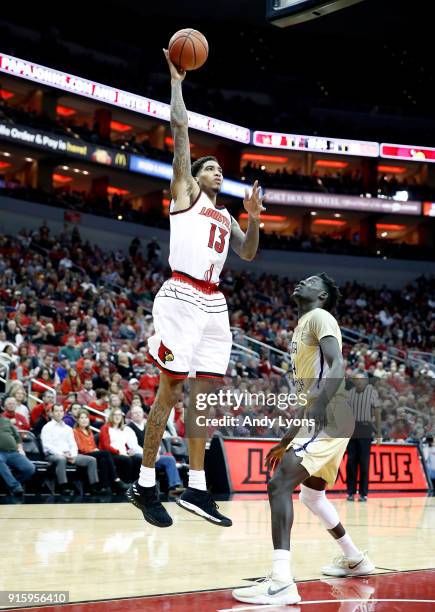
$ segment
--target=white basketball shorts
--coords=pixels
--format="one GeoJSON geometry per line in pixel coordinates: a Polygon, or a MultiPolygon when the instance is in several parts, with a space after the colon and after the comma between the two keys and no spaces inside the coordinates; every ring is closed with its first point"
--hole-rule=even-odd
{"type": "Polygon", "coordinates": [[[149,353],[154,363],[164,372],[170,376],[181,379],[188,377],[197,378],[221,378],[226,374],[232,346],[232,335],[230,330],[227,305],[224,295],[214,286],[179,273],[174,273],[172,277],[163,284],[155,298],[153,308],[153,317],[155,332],[148,340],[149,353]]]}

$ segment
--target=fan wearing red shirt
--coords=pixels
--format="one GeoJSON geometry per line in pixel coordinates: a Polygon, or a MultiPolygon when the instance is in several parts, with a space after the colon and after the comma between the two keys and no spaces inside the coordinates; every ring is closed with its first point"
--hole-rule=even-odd
{"type": "Polygon", "coordinates": [[[77,371],[74,367],[70,367],[67,375],[62,382],[60,389],[62,394],[68,394],[72,392],[76,393],[82,389],[83,385],[80,377],[77,372],[77,371]]]}
{"type": "Polygon", "coordinates": [[[145,373],[140,377],[139,382],[139,390],[150,390],[155,391],[159,384],[159,375],[155,373],[153,366],[148,363],[145,367],[145,373]]]}
{"type": "MultiPolygon", "coordinates": [[[[99,411],[102,413],[107,409],[109,405],[107,400],[108,396],[108,391],[104,389],[96,389],[96,400],[90,403],[89,407],[99,411]]],[[[103,415],[100,417],[92,413],[90,413],[89,417],[93,425],[97,427],[101,427],[105,423],[105,419],[103,415]]]]}
{"type": "Polygon", "coordinates": [[[41,431],[43,426],[50,421],[51,416],[51,412],[54,404],[55,398],[53,392],[47,390],[42,397],[42,402],[35,405],[31,412],[30,417],[31,426],[33,431],[38,435],[41,431]]]}
{"type": "Polygon", "coordinates": [[[4,411],[2,416],[6,418],[10,419],[11,423],[19,430],[30,430],[30,425],[27,419],[20,413],[16,413],[17,403],[15,397],[8,397],[4,402],[4,411]]]}

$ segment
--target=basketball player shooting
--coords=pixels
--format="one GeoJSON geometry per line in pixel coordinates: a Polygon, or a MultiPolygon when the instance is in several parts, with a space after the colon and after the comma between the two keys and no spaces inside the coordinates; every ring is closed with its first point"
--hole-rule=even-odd
{"type": "Polygon", "coordinates": [[[309,428],[291,427],[281,441],[269,451],[265,461],[269,469],[277,468],[268,484],[268,494],[271,511],[272,537],[274,549],[272,571],[265,580],[251,587],[237,589],[232,593],[235,599],[246,603],[286,605],[298,603],[301,599],[291,573],[290,558],[290,537],[293,521],[293,508],[292,495],[296,487],[301,484],[300,501],[316,515],[341,548],[343,554],[335,558],[332,564],[321,569],[323,574],[339,577],[364,575],[374,571],[374,566],[366,554],[357,548],[339,520],[336,509],[327,498],[325,492],[326,486],[334,484],[342,458],[354,427],[354,421],[345,387],[341,332],[336,320],[330,312],[335,307],[339,294],[336,284],[328,275],[322,273],[300,281],[292,293],[298,309],[298,323],[292,337],[291,347],[292,365],[297,392],[306,394],[308,400],[298,416],[315,419],[314,432],[310,432],[309,428]]]}
{"type": "MultiPolygon", "coordinates": [[[[211,156],[200,158],[191,165],[188,131],[188,117],[182,94],[182,83],[187,73],[177,69],[170,59],[168,51],[164,50],[171,77],[171,94],[170,117],[174,143],[173,175],[171,183],[170,226],[170,249],[169,262],[173,276],[163,284],[156,296],[153,306],[154,335],[149,338],[149,355],[161,371],[159,389],[147,421],[142,463],[139,478],[127,492],[128,500],[141,510],[146,521],[158,527],[169,527],[173,520],[160,502],[156,487],[155,461],[169,415],[181,392],[186,378],[190,379],[190,395],[187,422],[194,422],[197,394],[209,394],[222,379],[226,372],[230,356],[232,341],[225,297],[219,290],[219,277],[227,256],[229,245],[243,260],[250,261],[255,257],[258,248],[260,215],[264,209],[260,188],[255,181],[251,194],[246,190],[243,206],[248,214],[248,224],[246,235],[226,208],[216,202],[223,180],[222,169],[216,158],[211,156]]],[[[205,427],[193,435],[189,434],[189,486],[176,501],[183,508],[219,526],[231,526],[231,520],[221,514],[206,486],[204,463],[206,436],[205,427]]],[[[204,410],[198,413],[207,416],[204,410]]]]}

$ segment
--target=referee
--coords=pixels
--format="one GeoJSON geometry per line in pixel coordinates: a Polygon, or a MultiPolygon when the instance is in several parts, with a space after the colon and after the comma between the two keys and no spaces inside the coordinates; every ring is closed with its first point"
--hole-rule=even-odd
{"type": "Polygon", "coordinates": [[[354,497],[357,491],[357,475],[359,466],[359,501],[366,502],[368,493],[370,453],[373,429],[372,420],[373,412],[376,418],[377,441],[378,445],[381,440],[381,417],[378,394],[375,388],[371,385],[365,372],[357,372],[353,378],[354,386],[350,391],[350,403],[355,419],[355,429],[352,437],[349,442],[347,449],[348,454],[346,472],[348,501],[354,501],[354,497]]]}

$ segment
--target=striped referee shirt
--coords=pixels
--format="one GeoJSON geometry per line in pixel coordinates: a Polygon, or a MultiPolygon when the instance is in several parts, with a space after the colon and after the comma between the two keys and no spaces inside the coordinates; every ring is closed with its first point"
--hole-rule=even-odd
{"type": "Polygon", "coordinates": [[[350,390],[350,402],[355,418],[356,422],[372,422],[372,408],[379,406],[379,398],[377,390],[370,384],[367,384],[362,392],[357,392],[355,387],[350,390]]]}

